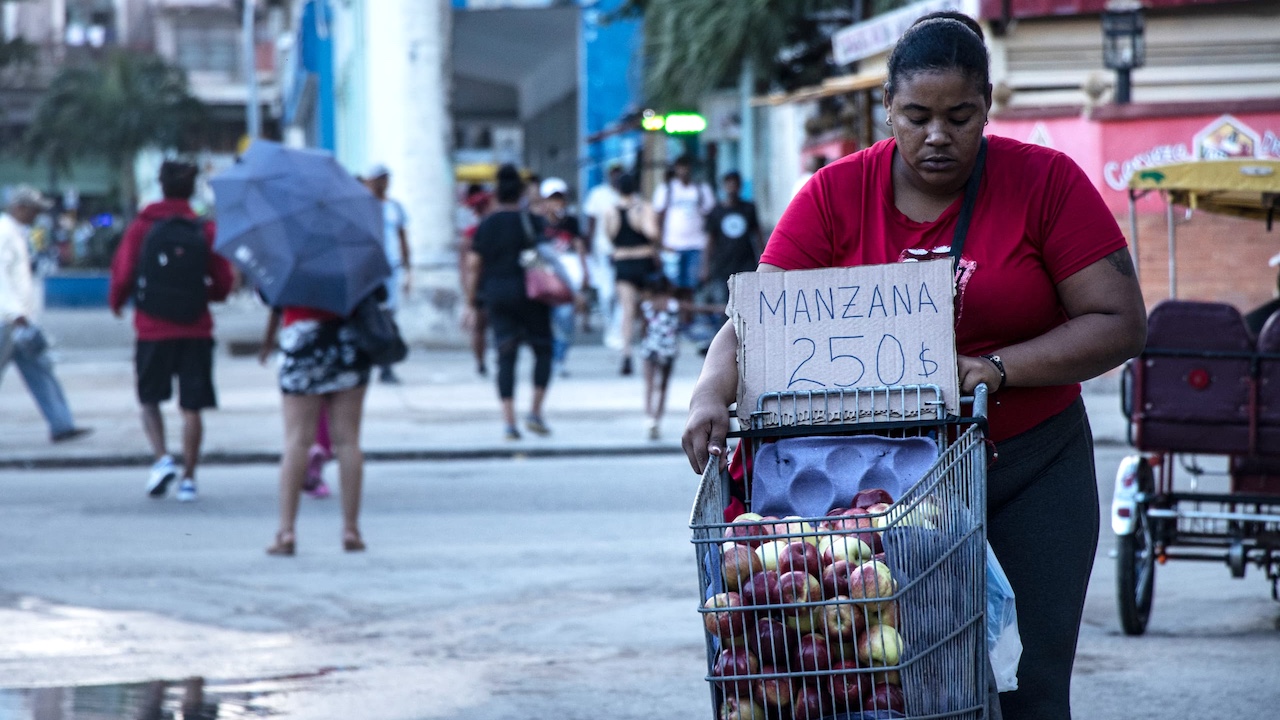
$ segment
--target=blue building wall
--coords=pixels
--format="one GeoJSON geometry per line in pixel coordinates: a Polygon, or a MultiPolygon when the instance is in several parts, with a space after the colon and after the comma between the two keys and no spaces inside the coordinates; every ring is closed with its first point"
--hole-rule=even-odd
{"type": "MultiPolygon", "coordinates": [[[[581,42],[582,137],[590,137],[608,129],[627,113],[639,110],[641,91],[640,81],[642,29],[640,21],[632,20],[605,22],[608,14],[614,12],[623,4],[623,0],[601,0],[583,4],[581,42]]],[[[595,143],[584,143],[582,157],[584,165],[581,177],[584,189],[602,182],[607,165],[612,162],[630,163],[640,145],[640,132],[629,132],[610,135],[595,143]]]]}

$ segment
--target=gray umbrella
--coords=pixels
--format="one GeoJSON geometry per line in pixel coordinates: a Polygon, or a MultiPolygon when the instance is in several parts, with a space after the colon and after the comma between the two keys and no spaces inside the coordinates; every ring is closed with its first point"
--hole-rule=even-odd
{"type": "Polygon", "coordinates": [[[379,201],[327,153],[288,148],[274,142],[255,140],[237,164],[210,180],[216,197],[217,232],[215,250],[235,263],[272,306],[303,306],[348,316],[357,304],[391,275],[383,244],[383,216],[379,201]]]}

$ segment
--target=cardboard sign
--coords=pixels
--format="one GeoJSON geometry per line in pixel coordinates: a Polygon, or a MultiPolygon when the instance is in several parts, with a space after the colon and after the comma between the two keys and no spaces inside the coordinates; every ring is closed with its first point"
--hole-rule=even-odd
{"type": "MultiPolygon", "coordinates": [[[[739,418],[747,425],[762,393],[785,391],[834,391],[908,385],[939,385],[947,413],[959,415],[959,405],[951,262],[946,260],[769,273],[741,273],[731,277],[728,313],[737,331],[739,379],[737,404],[739,418]]],[[[886,407],[866,402],[855,410],[860,421],[908,420],[920,416],[921,407],[886,407]]],[[[922,401],[938,401],[931,394],[922,401]]]]}

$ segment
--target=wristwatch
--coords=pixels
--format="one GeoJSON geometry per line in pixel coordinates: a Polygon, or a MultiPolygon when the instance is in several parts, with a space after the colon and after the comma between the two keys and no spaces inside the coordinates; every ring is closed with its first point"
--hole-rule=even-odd
{"type": "Polygon", "coordinates": [[[991,391],[996,393],[1006,385],[1006,373],[1005,368],[1001,359],[997,354],[986,354],[981,356],[992,363],[996,368],[1000,375],[1000,381],[998,386],[991,391]]]}

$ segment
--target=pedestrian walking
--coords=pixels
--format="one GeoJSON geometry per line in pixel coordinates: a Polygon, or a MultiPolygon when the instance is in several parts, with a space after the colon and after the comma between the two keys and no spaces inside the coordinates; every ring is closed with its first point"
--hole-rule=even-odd
{"type": "Polygon", "coordinates": [[[672,165],[670,178],[654,190],[653,206],[658,215],[666,274],[675,286],[678,298],[688,300],[699,286],[704,252],[707,244],[706,217],[715,207],[715,195],[709,185],[694,180],[692,174],[693,159],[687,155],[681,155],[672,165]]]}
{"type": "MultiPolygon", "coordinates": [[[[384,164],[376,164],[367,171],[364,180],[367,186],[381,204],[384,221],[384,242],[388,261],[393,271],[386,284],[388,298],[385,305],[394,313],[400,309],[403,295],[407,295],[410,290],[411,280],[410,250],[407,235],[407,217],[402,204],[387,195],[390,183],[390,171],[384,164]]],[[[380,366],[379,381],[388,384],[399,384],[400,380],[390,365],[380,366]]]]}
{"type": "Polygon", "coordinates": [[[627,376],[633,373],[632,356],[637,312],[639,307],[640,293],[655,276],[661,274],[658,239],[659,235],[657,220],[652,207],[640,196],[637,178],[631,174],[625,174],[619,180],[618,188],[620,200],[605,217],[606,232],[611,239],[614,250],[612,255],[618,303],[621,309],[621,334],[622,338],[620,375],[627,376]]]}
{"type": "Polygon", "coordinates": [[[127,302],[134,303],[136,392],[142,411],[142,427],[155,458],[145,488],[150,497],[163,497],[180,472],[168,450],[161,404],[172,396],[174,377],[178,382],[179,404],[183,423],[181,480],[176,497],[185,502],[197,500],[196,473],[203,437],[202,411],[217,407],[213,373],[213,321],[208,302],[225,300],[233,285],[233,272],[227,261],[213,252],[214,223],[197,218],[189,202],[195,189],[197,168],[189,163],[170,160],[162,164],[158,179],[165,199],[146,206],[128,226],[111,264],[109,307],[118,318],[127,302]]]}
{"type": "Polygon", "coordinates": [[[520,207],[526,186],[514,166],[504,165],[499,170],[497,180],[497,206],[477,229],[469,255],[465,286],[468,309],[481,299],[488,313],[498,357],[497,385],[507,440],[518,440],[522,437],[517,426],[514,399],[515,376],[519,346],[526,343],[534,353],[533,392],[530,411],[525,420],[525,427],[534,434],[545,435],[551,433],[543,417],[543,404],[552,373],[553,336],[551,326],[551,307],[527,297],[521,253],[542,239],[546,225],[545,220],[520,207]]]}
{"type": "Polygon", "coordinates": [[[366,550],[358,524],[363,482],[363,457],[360,440],[364,401],[373,363],[356,344],[356,334],[347,317],[325,310],[302,306],[285,306],[278,311],[280,359],[279,380],[282,396],[285,443],[280,472],[280,520],[274,543],[267,550],[268,555],[291,556],[296,553],[296,525],[300,496],[306,484],[322,415],[326,417],[332,455],[337,458],[343,523],[342,544],[347,553],[366,550]]]}
{"type": "MultiPolygon", "coordinates": [[[[713,327],[711,337],[727,319],[723,311],[728,299],[728,280],[734,273],[754,271],[763,249],[756,204],[741,198],[742,183],[740,174],[734,170],[723,175],[721,185],[724,198],[707,217],[708,242],[702,270],[702,285],[699,292],[700,301],[705,304],[719,305],[720,311],[699,317],[708,318],[713,327]]],[[[710,342],[709,336],[699,350],[704,353],[710,342]]]]}
{"type": "Polygon", "coordinates": [[[651,440],[659,440],[661,419],[664,413],[669,381],[678,352],[681,305],[674,295],[672,284],[665,276],[658,275],[646,292],[646,298],[641,305],[641,314],[646,328],[640,349],[643,356],[644,402],[645,413],[648,420],[647,434],[651,440]]]}
{"type": "Polygon", "coordinates": [[[577,301],[552,308],[553,341],[553,372],[561,377],[568,377],[567,363],[568,353],[574,341],[578,313],[583,307],[582,299],[589,289],[586,248],[586,243],[577,217],[568,212],[568,185],[563,179],[553,177],[543,181],[541,185],[543,217],[546,222],[544,237],[553,245],[560,260],[560,264],[574,291],[577,301]]]}
{"type": "MultiPolygon", "coordinates": [[[[322,412],[327,412],[332,451],[338,463],[342,519],[342,547],[349,552],[366,550],[359,524],[363,479],[363,455],[360,445],[363,406],[373,362],[365,348],[376,331],[363,321],[369,309],[386,304],[391,269],[385,249],[385,205],[340,166],[330,154],[258,140],[251,145],[239,163],[213,179],[221,224],[216,249],[234,261],[279,314],[279,384],[282,396],[284,447],[279,479],[279,525],[267,554],[292,557],[297,549],[296,525],[300,500],[322,412]],[[339,248],[342,262],[333,261],[339,248]]],[[[271,345],[272,318],[264,345],[271,345]]]]}
{"type": "MultiPolygon", "coordinates": [[[[460,280],[466,277],[466,265],[475,232],[481,220],[489,213],[493,196],[476,183],[468,187],[464,200],[459,207],[456,222],[459,232],[459,248],[458,267],[460,280]]],[[[470,345],[476,364],[477,373],[482,377],[487,375],[487,352],[488,320],[482,299],[478,298],[469,309],[470,313],[464,313],[465,324],[469,335],[470,345]]]]}
{"type": "Polygon", "coordinates": [[[622,346],[620,309],[616,301],[615,281],[612,258],[613,248],[612,239],[605,230],[605,218],[614,211],[620,200],[617,185],[623,174],[622,166],[615,163],[608,167],[606,180],[590,189],[583,202],[582,211],[586,219],[586,236],[589,242],[588,267],[590,281],[596,295],[596,308],[601,319],[604,345],[611,349],[620,350],[622,346]]]}
{"type": "MultiPolygon", "coordinates": [[[[884,103],[892,137],[820,169],[790,204],[769,239],[759,272],[879,264],[937,256],[949,258],[957,237],[968,237],[958,258],[956,340],[961,391],[971,393],[980,382],[990,388],[989,434],[999,457],[988,476],[988,540],[1013,586],[1023,650],[1016,692],[1001,694],[1003,717],[1070,720],[1070,684],[1086,589],[1098,541],[1099,511],[1091,434],[1079,383],[1117,366],[1143,349],[1146,332],[1145,308],[1125,238],[1093,183],[1071,159],[1056,150],[983,134],[991,104],[988,55],[978,23],[960,13],[942,12],[924,16],[898,40],[889,58],[884,103]]],[[[737,340],[729,323],[714,340],[692,398],[683,446],[699,473],[712,456],[722,456],[737,385],[737,340]]]]}
{"type": "Polygon", "coordinates": [[[37,320],[37,303],[29,251],[29,232],[38,214],[51,208],[52,204],[33,188],[20,186],[12,192],[4,211],[0,213],[0,379],[11,360],[16,365],[29,392],[47,423],[52,441],[58,443],[83,437],[92,430],[76,426],[60,383],[54,373],[46,338],[37,320]]]}

